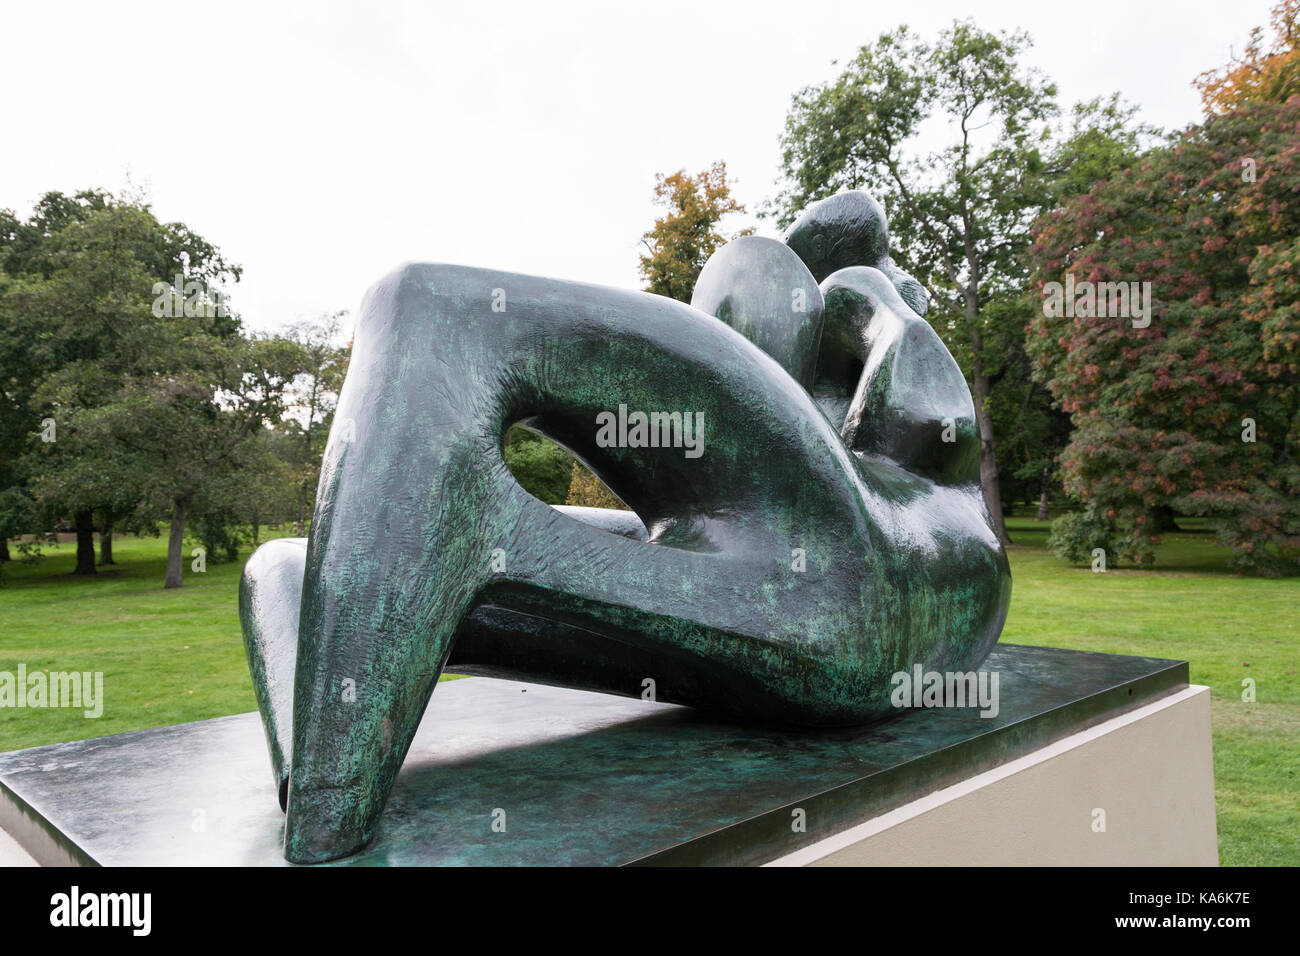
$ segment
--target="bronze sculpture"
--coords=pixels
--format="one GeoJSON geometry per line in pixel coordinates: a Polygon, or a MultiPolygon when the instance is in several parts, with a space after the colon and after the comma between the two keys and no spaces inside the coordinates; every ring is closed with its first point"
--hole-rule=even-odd
{"type": "Polygon", "coordinates": [[[635,696],[652,680],[659,700],[708,708],[748,720],[816,728],[862,724],[890,714],[890,676],[898,671],[975,668],[998,640],[1010,597],[1009,569],[979,489],[977,437],[970,395],[955,361],[923,318],[925,290],[890,261],[884,212],[864,193],[847,193],[812,206],[782,242],[748,237],[727,245],[704,267],[691,306],[653,295],[457,266],[405,265],[371,288],[360,312],[351,363],[326,451],[310,538],[271,541],[249,560],[241,587],[241,620],[282,803],[287,811],[285,854],[294,862],[328,861],[366,845],[441,671],[511,677],[635,696]],[[505,430],[517,421],[550,437],[576,454],[629,505],[631,512],[553,508],[528,495],[511,476],[500,453],[505,430]]]}

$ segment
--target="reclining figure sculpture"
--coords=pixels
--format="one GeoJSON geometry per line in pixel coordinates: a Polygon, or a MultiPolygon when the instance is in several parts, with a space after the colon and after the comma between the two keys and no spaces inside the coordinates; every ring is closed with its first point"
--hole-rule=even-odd
{"type": "Polygon", "coordinates": [[[245,640],[286,822],[283,848],[290,862],[320,862],[357,852],[369,840],[443,668],[639,697],[649,677],[659,699],[773,725],[813,728],[866,724],[891,714],[891,674],[912,669],[971,671],[983,661],[1001,632],[1011,591],[1008,565],[981,494],[974,409],[963,375],[925,320],[926,292],[889,260],[886,217],[871,196],[849,191],[810,207],[781,241],[747,236],[726,245],[706,264],[689,305],[651,294],[451,265],[404,265],[369,290],[358,317],[350,365],[327,446],[309,538],[271,541],[245,567],[239,604],[245,640]],[[517,422],[572,450],[631,511],[552,507],[524,492],[502,459],[503,436],[517,422]]]}

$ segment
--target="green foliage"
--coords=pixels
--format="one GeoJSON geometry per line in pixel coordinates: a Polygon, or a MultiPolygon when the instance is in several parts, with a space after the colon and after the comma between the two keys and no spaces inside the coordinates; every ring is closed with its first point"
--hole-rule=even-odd
{"type": "Polygon", "coordinates": [[[1033,367],[1024,349],[1023,328],[1030,310],[1023,295],[1008,295],[994,298],[985,307],[984,353],[990,364],[986,369],[990,391],[984,405],[997,440],[999,491],[1007,511],[1037,504],[1045,488],[1050,494],[1060,487],[1055,458],[1068,440],[1070,428],[1069,417],[1056,408],[1050,392],[1033,378],[1033,367]]]}
{"type": "Polygon", "coordinates": [[[1160,509],[1213,518],[1236,568],[1270,575],[1300,571],[1300,279],[1300,102],[1298,96],[1285,105],[1256,103],[1187,131],[1081,195],[1070,197],[1038,222],[1031,256],[1036,290],[1073,272],[1077,282],[1150,282],[1152,314],[1149,327],[1135,327],[1129,316],[1095,315],[1039,306],[1031,321],[1028,348],[1040,376],[1075,426],[1062,460],[1067,491],[1089,510],[1127,529],[1119,549],[1133,562],[1149,563],[1160,540],[1155,515],[1160,509]]]}
{"type": "Polygon", "coordinates": [[[574,506],[626,510],[627,506],[598,478],[575,460],[572,466],[572,473],[567,498],[565,503],[574,506]]]}
{"type": "Polygon", "coordinates": [[[1116,552],[1116,530],[1113,523],[1094,514],[1072,510],[1059,516],[1051,523],[1051,531],[1047,541],[1047,548],[1054,555],[1073,564],[1090,564],[1093,558],[1093,552],[1097,549],[1103,550],[1109,561],[1116,552]]]}
{"type": "Polygon", "coordinates": [[[240,523],[233,510],[223,508],[206,511],[198,515],[191,523],[192,535],[198,540],[204,549],[206,562],[215,564],[234,561],[238,558],[239,547],[243,540],[240,523]]]}
{"type": "Polygon", "coordinates": [[[522,487],[535,497],[551,505],[564,504],[568,495],[573,458],[566,450],[546,437],[516,425],[508,430],[504,446],[505,461],[512,474],[522,487]]]}
{"type": "Polygon", "coordinates": [[[615,496],[579,461],[564,448],[544,436],[517,425],[508,430],[504,446],[504,455],[508,468],[523,488],[535,497],[551,505],[562,504],[621,509],[627,507],[615,496]]]}
{"type": "MultiPolygon", "coordinates": [[[[987,406],[998,441],[999,481],[1005,502],[1029,505],[1046,492],[1050,500],[1062,487],[1057,458],[1068,443],[1072,427],[1070,416],[1059,408],[1050,391],[1035,379],[1033,363],[1025,347],[1025,327],[1033,312],[1041,308],[1041,300],[1034,295],[1015,294],[994,298],[983,311],[989,316],[984,340],[990,386],[987,406]]],[[[1106,179],[1132,164],[1157,131],[1135,120],[1135,109],[1114,95],[1107,100],[1097,99],[1074,106],[1068,128],[1061,129],[1043,173],[1054,203],[1087,192],[1097,181],[1106,179]]]]}
{"type": "Polygon", "coordinates": [[[1076,104],[1071,112],[1069,128],[1059,131],[1059,140],[1049,155],[1046,173],[1053,201],[1058,203],[1069,197],[1086,193],[1098,182],[1126,169],[1160,136],[1160,130],[1136,120],[1137,108],[1124,102],[1117,93],[1106,99],[1098,98],[1076,104]]]}
{"type": "Polygon", "coordinates": [[[125,499],[131,476],[121,456],[101,456],[76,426],[82,414],[111,395],[121,375],[147,345],[148,332],[135,319],[149,307],[153,278],[142,264],[142,257],[155,258],[157,222],[143,209],[114,203],[106,193],[81,193],[75,201],[54,193],[47,195],[27,223],[10,222],[0,239],[0,258],[7,272],[0,295],[0,323],[4,339],[3,388],[13,413],[0,441],[0,479],[25,488],[37,507],[25,532],[48,528],[73,512],[130,510],[134,502],[125,499]]]}
{"type": "MultiPolygon", "coordinates": [[[[731,198],[725,163],[720,161],[691,178],[683,169],[667,176],[660,174],[656,175],[655,202],[668,210],[642,238],[650,253],[640,258],[640,273],[647,283],[646,291],[689,303],[700,272],[711,255],[729,239],[716,229],[721,219],[730,213],[744,213],[744,207],[731,198]]],[[[753,229],[744,229],[731,237],[750,234],[753,229]]]]}
{"type": "MultiPolygon", "coordinates": [[[[7,212],[0,219],[0,342],[0,387],[14,415],[0,431],[0,481],[31,499],[28,531],[48,530],[77,515],[78,526],[88,531],[92,512],[105,524],[144,528],[164,517],[182,527],[187,515],[218,515],[234,509],[232,475],[246,475],[261,460],[254,452],[258,432],[284,416],[286,388],[302,371],[305,359],[301,344],[280,338],[245,335],[237,317],[217,306],[221,282],[238,279],[239,269],[181,223],[159,223],[147,205],[91,191],[72,198],[49,193],[25,223],[7,212]],[[40,441],[41,422],[53,422],[56,440],[40,441]]],[[[173,543],[167,586],[180,584],[180,536],[173,543]]],[[[19,529],[1,514],[10,535],[19,529]]],[[[79,574],[94,571],[78,561],[79,574]]]]}
{"type": "MultiPolygon", "coordinates": [[[[263,528],[293,522],[300,518],[304,504],[301,482],[302,467],[299,463],[303,451],[301,436],[285,427],[294,419],[286,416],[279,424],[257,430],[242,452],[242,473],[225,490],[224,498],[242,526],[248,528],[248,540],[254,547],[261,543],[263,528]]],[[[316,450],[315,468],[319,471],[319,457],[323,450],[323,442],[316,450]]],[[[305,505],[309,509],[314,499],[314,483],[305,505]]]]}

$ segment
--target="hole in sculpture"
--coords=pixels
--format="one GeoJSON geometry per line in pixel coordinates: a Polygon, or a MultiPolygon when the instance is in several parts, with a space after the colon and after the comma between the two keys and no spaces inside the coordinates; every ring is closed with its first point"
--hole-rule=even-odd
{"type": "Polygon", "coordinates": [[[515,423],[507,430],[503,445],[503,453],[507,467],[523,489],[546,504],[629,510],[627,505],[566,448],[540,432],[515,423]]]}

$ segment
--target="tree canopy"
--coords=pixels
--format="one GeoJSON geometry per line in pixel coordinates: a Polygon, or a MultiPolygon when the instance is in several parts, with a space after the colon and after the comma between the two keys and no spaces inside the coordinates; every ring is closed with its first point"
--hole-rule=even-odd
{"type": "Polygon", "coordinates": [[[743,229],[728,237],[718,230],[719,223],[726,215],[745,212],[745,207],[731,197],[725,162],[720,161],[692,177],[684,169],[667,175],[657,173],[654,191],[656,204],[667,210],[641,238],[649,252],[640,258],[640,272],[647,284],[645,290],[689,303],[700,272],[711,255],[730,238],[750,234],[752,229],[743,229]]]}
{"type": "Polygon", "coordinates": [[[1028,347],[1043,381],[1073,420],[1074,433],[1062,459],[1068,491],[1082,503],[1096,534],[1134,562],[1149,563],[1159,539],[1155,515],[1161,508],[1215,518],[1222,539],[1233,548],[1235,565],[1271,574],[1294,569],[1300,560],[1300,466],[1297,462],[1300,387],[1300,105],[1300,95],[1283,104],[1255,102],[1188,130],[1082,194],[1069,198],[1039,221],[1030,256],[1038,289],[1071,273],[1078,283],[1151,283],[1152,315],[1148,327],[1091,309],[1039,309],[1031,320],[1028,347]]]}
{"type": "Polygon", "coordinates": [[[1280,0],[1270,13],[1273,37],[1271,45],[1265,49],[1264,30],[1258,26],[1252,28],[1245,52],[1223,67],[1202,73],[1195,81],[1207,116],[1224,113],[1249,104],[1261,102],[1279,104],[1300,93],[1300,0],[1280,0]]]}
{"type": "Polygon", "coordinates": [[[181,223],[161,223],[144,202],[91,190],[75,194],[47,193],[25,221],[8,212],[0,214],[0,381],[6,412],[0,435],[0,537],[55,531],[71,522],[78,537],[77,573],[94,574],[93,532],[106,539],[115,523],[141,530],[171,521],[166,586],[180,585],[186,520],[194,516],[211,540],[219,536],[212,529],[230,523],[243,493],[237,477],[248,480],[267,459],[253,450],[265,447],[264,431],[283,422],[290,386],[314,360],[304,343],[281,337],[249,335],[224,303],[222,284],[238,280],[239,271],[216,247],[181,223]]]}

